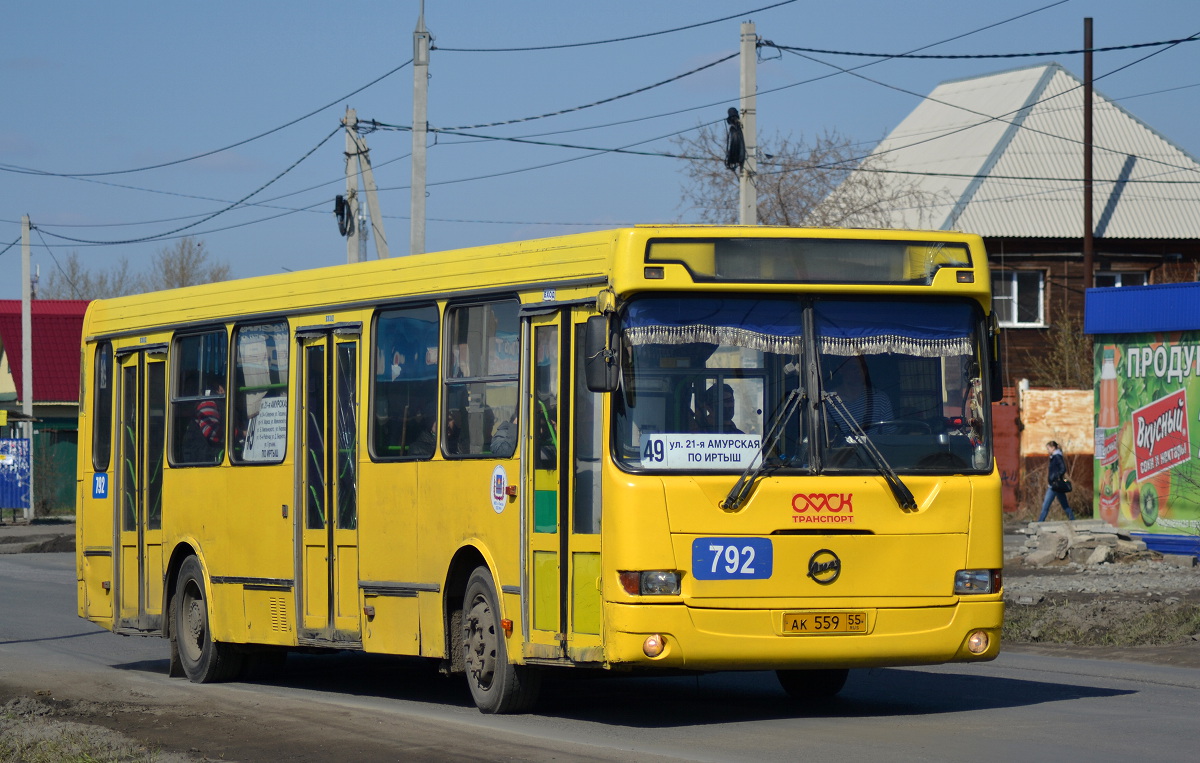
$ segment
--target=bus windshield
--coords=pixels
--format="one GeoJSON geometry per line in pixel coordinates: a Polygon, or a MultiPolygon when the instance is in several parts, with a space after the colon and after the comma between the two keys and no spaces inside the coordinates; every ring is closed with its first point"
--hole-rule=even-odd
{"type": "Polygon", "coordinates": [[[762,457],[770,470],[871,473],[879,468],[861,441],[865,436],[896,473],[964,473],[990,470],[991,456],[980,311],[967,301],[758,298],[707,295],[698,297],[645,297],[630,302],[621,313],[622,381],[615,400],[615,453],[621,466],[632,471],[742,472],[758,457],[766,429],[779,426],[762,457]],[[794,389],[808,402],[776,423],[794,389]],[[841,406],[814,404],[835,395],[841,406]]]}

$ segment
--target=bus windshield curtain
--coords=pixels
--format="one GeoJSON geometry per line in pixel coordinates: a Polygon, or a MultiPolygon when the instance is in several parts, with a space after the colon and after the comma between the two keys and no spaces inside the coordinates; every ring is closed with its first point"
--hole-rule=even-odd
{"type": "Polygon", "coordinates": [[[630,346],[661,345],[678,345],[700,343],[739,347],[775,354],[798,354],[801,349],[802,309],[797,303],[782,300],[708,299],[643,299],[631,303],[625,312],[624,335],[630,346]]]}
{"type": "Polygon", "coordinates": [[[878,302],[820,302],[815,309],[815,325],[818,338],[818,350],[821,354],[841,356],[872,354],[897,353],[921,357],[952,357],[971,354],[973,350],[972,333],[972,309],[966,304],[930,304],[878,302]]]}

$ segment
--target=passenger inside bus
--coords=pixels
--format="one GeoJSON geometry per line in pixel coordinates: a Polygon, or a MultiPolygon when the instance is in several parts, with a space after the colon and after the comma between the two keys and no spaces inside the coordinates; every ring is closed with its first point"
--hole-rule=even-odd
{"type": "Polygon", "coordinates": [[[712,384],[700,397],[695,416],[697,431],[707,433],[744,434],[733,422],[735,404],[734,391],[728,383],[712,384]]]}
{"type": "Polygon", "coordinates": [[[501,422],[493,434],[490,446],[491,455],[501,458],[507,458],[513,455],[517,446],[518,435],[517,414],[515,410],[510,417],[501,422]]]}
{"type": "Polygon", "coordinates": [[[408,455],[416,457],[427,457],[433,455],[436,444],[436,426],[437,420],[434,414],[434,406],[431,402],[419,407],[413,421],[413,428],[416,433],[408,448],[408,455]]]}
{"type": "Polygon", "coordinates": [[[194,410],[192,425],[188,427],[184,440],[183,451],[186,463],[214,463],[220,460],[223,449],[224,425],[223,419],[225,391],[222,380],[214,374],[205,374],[202,388],[205,398],[197,402],[194,410]]]}
{"type": "MultiPolygon", "coordinates": [[[[829,358],[835,363],[831,376],[831,389],[838,395],[845,407],[860,427],[867,433],[892,433],[896,427],[888,423],[895,419],[891,400],[887,393],[872,384],[869,370],[864,356],[858,356],[829,358]]],[[[844,436],[851,434],[850,428],[838,415],[829,417],[844,436]]]]}

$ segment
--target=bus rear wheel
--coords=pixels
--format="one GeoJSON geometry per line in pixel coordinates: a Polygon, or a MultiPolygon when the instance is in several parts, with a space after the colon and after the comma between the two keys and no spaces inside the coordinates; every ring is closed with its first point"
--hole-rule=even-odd
{"type": "Polygon", "coordinates": [[[242,666],[242,655],[231,645],[213,641],[211,634],[211,624],[205,590],[203,571],[197,558],[193,556],[186,559],[179,571],[175,596],[170,609],[173,616],[172,636],[182,672],[193,682],[204,683],[230,680],[237,676],[242,666]]]}
{"type": "Polygon", "coordinates": [[[782,687],[791,698],[803,701],[815,701],[832,698],[840,692],[845,684],[849,673],[848,669],[815,669],[811,670],[776,670],[777,677],[782,687]]]}
{"type": "Polygon", "coordinates": [[[498,602],[488,569],[481,566],[472,573],[467,584],[462,613],[464,662],[467,681],[474,701],[480,711],[486,713],[516,713],[528,711],[536,701],[540,686],[540,673],[530,667],[511,664],[508,659],[505,637],[501,629],[498,602]]]}

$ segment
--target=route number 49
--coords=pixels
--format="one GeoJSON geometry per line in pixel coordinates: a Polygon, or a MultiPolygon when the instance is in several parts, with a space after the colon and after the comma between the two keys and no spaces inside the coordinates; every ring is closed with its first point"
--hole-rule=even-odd
{"type": "Polygon", "coordinates": [[[773,547],[770,538],[739,537],[735,538],[697,538],[693,540],[692,559],[692,575],[699,580],[731,580],[766,579],[771,577],[773,564],[773,547]]]}

